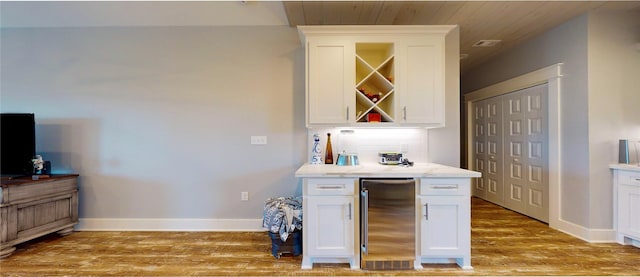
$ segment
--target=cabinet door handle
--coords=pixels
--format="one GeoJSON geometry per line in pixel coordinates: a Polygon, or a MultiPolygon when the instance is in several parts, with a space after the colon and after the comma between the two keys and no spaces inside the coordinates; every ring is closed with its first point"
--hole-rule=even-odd
{"type": "Polygon", "coordinates": [[[404,106],[403,109],[403,119],[406,120],[407,119],[406,114],[406,106],[404,106]]]}
{"type": "Polygon", "coordinates": [[[425,220],[429,221],[427,220],[429,220],[428,215],[428,203],[427,203],[423,206],[425,206],[425,220]]]}
{"type": "Polygon", "coordinates": [[[352,218],[352,213],[351,208],[352,210],[352,205],[353,204],[349,203],[348,208],[348,219],[351,220],[352,218]]]}
{"type": "Polygon", "coordinates": [[[349,106],[347,106],[346,109],[346,119],[348,122],[349,118],[349,106]]]}
{"type": "Polygon", "coordinates": [[[324,190],[345,189],[344,188],[346,187],[343,185],[321,185],[317,186],[317,189],[324,190]]]}
{"type": "Polygon", "coordinates": [[[449,185],[447,186],[433,186],[430,188],[435,189],[456,189],[459,187],[456,185],[449,185]]]}

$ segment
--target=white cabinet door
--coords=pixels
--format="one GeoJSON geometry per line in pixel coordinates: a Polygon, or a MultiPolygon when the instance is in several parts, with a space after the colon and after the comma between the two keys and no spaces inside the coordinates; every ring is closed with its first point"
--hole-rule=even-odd
{"type": "MultiPolygon", "coordinates": [[[[626,236],[636,239],[640,239],[640,185],[635,185],[620,184],[618,190],[618,224],[619,232],[626,236]]],[[[635,182],[640,184],[640,180],[635,182]]]]}
{"type": "Polygon", "coordinates": [[[307,255],[313,256],[342,257],[354,255],[354,203],[353,196],[311,196],[305,199],[308,208],[303,218],[306,222],[304,232],[307,232],[307,249],[304,249],[307,255]]]}
{"type": "Polygon", "coordinates": [[[421,248],[420,252],[422,257],[448,257],[467,258],[470,254],[470,201],[468,196],[420,196],[421,214],[420,226],[421,244],[421,248]]]}
{"type": "Polygon", "coordinates": [[[310,41],[307,50],[307,118],[307,124],[345,124],[354,121],[355,111],[354,103],[355,99],[353,90],[355,66],[355,52],[353,43],[344,41],[310,41]]]}
{"type": "Polygon", "coordinates": [[[400,84],[398,88],[398,93],[401,98],[400,106],[398,112],[402,114],[396,117],[400,119],[399,123],[422,124],[426,124],[430,126],[439,127],[444,126],[445,111],[444,72],[444,36],[427,36],[429,37],[411,38],[404,39],[397,43],[399,53],[397,55],[400,61],[400,71],[397,78],[400,84]]]}

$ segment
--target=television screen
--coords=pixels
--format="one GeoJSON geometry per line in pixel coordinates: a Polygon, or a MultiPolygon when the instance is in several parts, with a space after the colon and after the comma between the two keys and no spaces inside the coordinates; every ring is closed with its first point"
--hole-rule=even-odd
{"type": "Polygon", "coordinates": [[[32,159],[34,158],[36,152],[35,147],[35,123],[34,114],[18,113],[2,113],[0,116],[0,142],[1,146],[0,151],[1,159],[0,168],[0,175],[5,176],[31,175],[33,171],[32,159]]]}

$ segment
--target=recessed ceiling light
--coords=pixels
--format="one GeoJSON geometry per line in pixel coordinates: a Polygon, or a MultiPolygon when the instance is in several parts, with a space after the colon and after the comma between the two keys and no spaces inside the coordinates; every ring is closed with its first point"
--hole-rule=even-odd
{"type": "Polygon", "coordinates": [[[479,40],[479,41],[473,44],[472,47],[490,47],[494,46],[500,42],[502,41],[500,40],[479,40]]]}

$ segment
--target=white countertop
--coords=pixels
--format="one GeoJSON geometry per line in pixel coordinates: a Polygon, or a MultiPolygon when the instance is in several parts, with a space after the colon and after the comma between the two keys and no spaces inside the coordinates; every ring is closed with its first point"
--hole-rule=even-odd
{"type": "Polygon", "coordinates": [[[294,175],[297,177],[366,177],[405,178],[435,177],[452,178],[459,177],[466,178],[481,177],[481,173],[464,169],[432,163],[417,163],[410,167],[406,167],[398,165],[382,165],[375,163],[367,164],[363,164],[356,166],[347,166],[327,165],[323,164],[319,165],[312,165],[307,163],[299,168],[294,175]]]}
{"type": "Polygon", "coordinates": [[[640,165],[636,164],[610,164],[609,168],[614,169],[623,170],[640,172],[640,165]]]}

